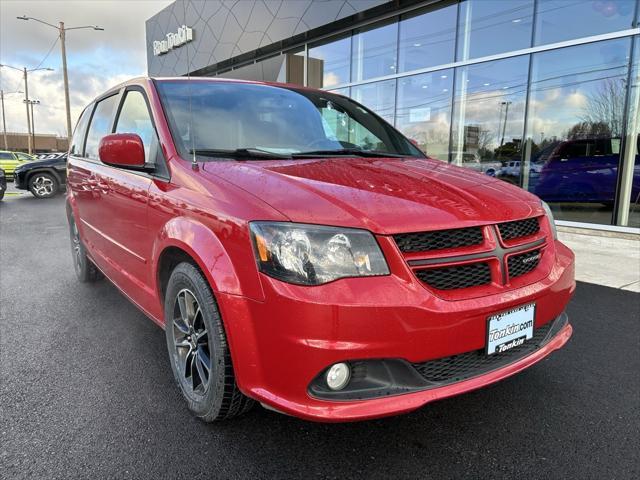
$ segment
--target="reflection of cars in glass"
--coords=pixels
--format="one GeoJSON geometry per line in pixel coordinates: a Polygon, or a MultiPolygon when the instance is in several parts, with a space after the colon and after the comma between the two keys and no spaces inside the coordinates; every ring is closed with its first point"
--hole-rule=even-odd
{"type": "Polygon", "coordinates": [[[6,175],[4,170],[0,168],[0,200],[2,200],[4,196],[7,187],[6,180],[6,175]]]}
{"type": "Polygon", "coordinates": [[[461,161],[461,166],[491,176],[495,176],[502,166],[502,162],[494,160],[481,160],[480,156],[476,153],[460,152],[451,152],[452,161],[454,164],[459,157],[461,161]]]}
{"type": "MultiPolygon", "coordinates": [[[[498,176],[505,177],[520,177],[521,161],[509,161],[498,171],[498,176]]],[[[539,173],[542,169],[542,164],[531,161],[529,168],[530,173],[539,173]]]]}
{"type": "Polygon", "coordinates": [[[135,79],[102,95],[85,109],[76,127],[69,154],[67,208],[75,273],[81,282],[97,280],[100,271],[164,329],[173,375],[192,412],[207,421],[229,418],[249,410],[254,399],[280,412],[312,420],[354,421],[411,411],[432,401],[476,389],[512,375],[543,359],[568,341],[572,330],[564,310],[575,288],[573,253],[557,239],[550,209],[531,193],[478,173],[425,157],[408,139],[368,109],[350,99],[329,92],[283,85],[199,78],[135,79]]]}
{"type": "Polygon", "coordinates": [[[14,179],[15,187],[19,189],[28,190],[37,198],[47,198],[56,195],[66,183],[66,172],[67,152],[51,153],[38,155],[38,159],[29,163],[23,164],[16,168],[14,175],[14,179]]]}
{"type": "Polygon", "coordinates": [[[501,168],[499,172],[499,176],[520,176],[520,161],[510,161],[505,163],[505,165],[501,168]]]}
{"type": "Polygon", "coordinates": [[[32,161],[36,159],[36,157],[20,152],[4,151],[0,150],[0,167],[4,170],[6,175],[10,177],[12,176],[16,167],[25,163],[32,161]]]}
{"type": "MultiPolygon", "coordinates": [[[[558,202],[576,202],[613,204],[615,196],[620,155],[620,138],[594,138],[563,141],[555,145],[545,162],[533,191],[544,200],[558,202]]],[[[640,192],[640,155],[637,155],[635,164],[632,191],[632,200],[636,202],[640,192]]]]}

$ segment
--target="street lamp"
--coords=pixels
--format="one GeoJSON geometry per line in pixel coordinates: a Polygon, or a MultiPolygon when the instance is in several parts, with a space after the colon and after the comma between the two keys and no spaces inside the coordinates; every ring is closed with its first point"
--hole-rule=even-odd
{"type": "Polygon", "coordinates": [[[505,112],[504,125],[502,131],[500,146],[501,147],[503,146],[505,137],[507,122],[509,107],[512,103],[512,101],[502,101],[501,104],[501,110],[503,105],[505,106],[505,112]]]}
{"type": "Polygon", "coordinates": [[[66,53],[66,46],[65,44],[66,32],[70,30],[87,29],[92,29],[98,31],[103,31],[104,29],[96,25],[92,25],[72,27],[65,27],[64,22],[60,21],[58,26],[52,24],[36,18],[24,15],[22,16],[18,16],[17,19],[24,20],[32,20],[56,29],[59,33],[59,37],[61,41],[61,49],[63,68],[63,72],[65,96],[65,102],[67,121],[68,140],[70,141],[72,133],[70,103],[69,92],[66,53]]]}
{"type": "MultiPolygon", "coordinates": [[[[0,101],[2,113],[3,131],[4,149],[8,151],[8,144],[6,126],[4,99],[5,95],[4,91],[0,88],[0,101]]],[[[7,95],[23,93],[23,92],[18,90],[14,92],[9,92],[7,95]]]]}
{"type": "MultiPolygon", "coordinates": [[[[10,68],[23,73],[24,82],[25,90],[25,99],[28,100],[29,99],[28,92],[28,73],[42,70],[47,71],[53,71],[53,68],[42,68],[28,69],[24,66],[22,69],[17,67],[4,64],[0,64],[0,67],[10,68]]],[[[32,153],[31,132],[31,126],[29,106],[30,105],[26,104],[27,123],[28,131],[28,151],[30,155],[32,153]]]]}
{"type": "Polygon", "coordinates": [[[26,100],[26,99],[22,101],[30,106],[31,116],[31,127],[32,141],[34,153],[37,149],[36,146],[35,123],[33,106],[35,105],[39,105],[41,101],[37,100],[26,100]]]}

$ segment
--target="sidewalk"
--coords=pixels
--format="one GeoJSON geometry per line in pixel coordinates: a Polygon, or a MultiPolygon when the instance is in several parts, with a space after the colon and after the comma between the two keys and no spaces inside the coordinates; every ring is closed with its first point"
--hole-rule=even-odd
{"type": "Polygon", "coordinates": [[[640,235],[630,234],[621,234],[565,227],[558,227],[559,239],[573,250],[576,256],[576,280],[640,293],[640,235]]]}

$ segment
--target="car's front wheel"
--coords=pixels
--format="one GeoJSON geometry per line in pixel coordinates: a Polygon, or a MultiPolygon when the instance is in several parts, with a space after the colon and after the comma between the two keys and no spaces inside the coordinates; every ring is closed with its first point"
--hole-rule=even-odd
{"type": "Polygon", "coordinates": [[[207,422],[228,419],[248,411],[253,404],[252,400],[241,393],[236,383],[224,326],[215,300],[206,280],[202,274],[194,265],[184,262],[175,267],[168,282],[165,298],[165,326],[166,338],[173,375],[191,411],[198,417],[207,422]]]}
{"type": "Polygon", "coordinates": [[[59,183],[56,177],[50,173],[44,172],[40,172],[33,175],[30,179],[28,184],[30,192],[37,198],[41,199],[51,197],[57,194],[59,189],[59,183]]]}

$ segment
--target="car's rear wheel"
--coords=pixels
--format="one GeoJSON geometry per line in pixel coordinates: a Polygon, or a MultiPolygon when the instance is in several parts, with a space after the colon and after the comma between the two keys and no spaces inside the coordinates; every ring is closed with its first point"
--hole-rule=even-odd
{"type": "Polygon", "coordinates": [[[82,243],[76,223],[72,216],[69,221],[70,231],[71,249],[74,265],[74,270],[79,281],[84,283],[89,282],[93,282],[103,277],[102,274],[89,258],[88,258],[84,244],[82,243]]]}
{"type": "Polygon", "coordinates": [[[59,189],[59,182],[55,176],[46,172],[37,172],[29,180],[29,184],[28,184],[30,192],[37,198],[48,198],[57,194],[59,189]]]}
{"type": "Polygon", "coordinates": [[[168,282],[165,298],[165,331],[171,366],[174,377],[191,411],[198,417],[207,422],[228,419],[246,412],[251,408],[254,402],[241,393],[236,383],[224,326],[215,300],[206,280],[198,269],[190,263],[184,262],[175,267],[168,282]]]}

